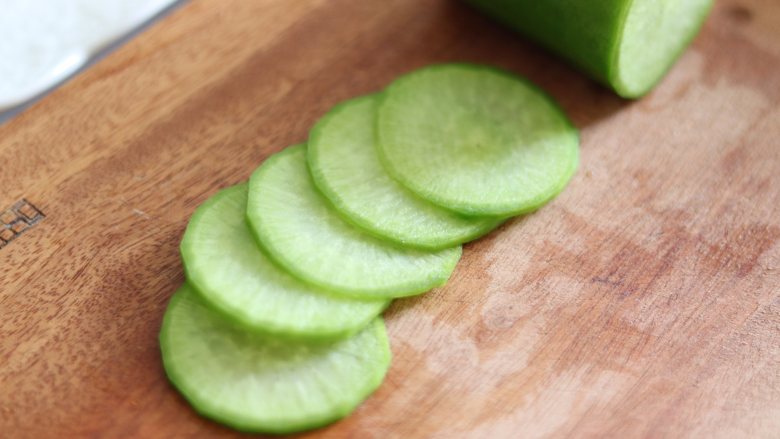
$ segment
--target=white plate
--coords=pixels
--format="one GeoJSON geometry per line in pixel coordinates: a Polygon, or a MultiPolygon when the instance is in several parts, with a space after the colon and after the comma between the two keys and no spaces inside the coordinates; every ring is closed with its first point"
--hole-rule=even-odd
{"type": "Polygon", "coordinates": [[[94,54],[146,22],[177,0],[0,0],[0,111],[23,104],[63,80],[83,66],[94,54]]]}

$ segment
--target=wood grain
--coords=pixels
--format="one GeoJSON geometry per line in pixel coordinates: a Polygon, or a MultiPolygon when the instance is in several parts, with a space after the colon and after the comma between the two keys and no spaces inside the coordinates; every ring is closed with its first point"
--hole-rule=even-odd
{"type": "Polygon", "coordinates": [[[14,438],[235,437],[233,432],[197,417],[164,379],[156,338],[166,301],[183,278],[177,247],[189,214],[213,192],[244,180],[269,154],[304,139],[313,122],[336,102],[379,89],[404,71],[439,61],[471,61],[495,64],[531,78],[556,97],[582,130],[582,167],[566,191],[549,206],[467,246],[451,283],[422,297],[397,301],[386,314],[395,358],[385,384],[351,418],[306,437],[446,438],[541,437],[779,437],[780,427],[780,19],[776,0],[720,0],[701,35],[658,89],[640,102],[624,102],[534,45],[452,1],[201,0],[186,5],[0,129],[0,210],[26,198],[45,213],[45,219],[0,250],[0,436],[14,438]]]}

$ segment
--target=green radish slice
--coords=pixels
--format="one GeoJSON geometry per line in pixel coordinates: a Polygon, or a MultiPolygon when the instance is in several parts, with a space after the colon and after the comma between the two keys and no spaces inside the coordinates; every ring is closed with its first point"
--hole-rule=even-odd
{"type": "Polygon", "coordinates": [[[377,97],[372,95],[353,99],[335,107],[318,122],[312,131],[307,148],[307,159],[313,179],[317,187],[346,219],[375,235],[404,245],[432,249],[451,247],[485,234],[500,224],[501,220],[493,217],[468,217],[442,208],[416,196],[390,177],[382,166],[375,148],[375,121],[377,97]]]}
{"type": "Polygon", "coordinates": [[[611,87],[620,95],[627,98],[637,98],[647,93],[661,79],[692,40],[700,28],[713,4],[713,0],[562,0],[550,1],[528,0],[466,0],[481,10],[557,52],[601,82],[611,87]]]}
{"type": "Polygon", "coordinates": [[[197,209],[190,221],[181,244],[182,257],[189,282],[209,304],[229,318],[251,330],[261,331],[284,337],[326,340],[343,337],[360,330],[389,304],[387,300],[352,300],[336,296],[301,282],[273,263],[258,247],[246,222],[247,185],[243,184],[220,191],[197,209]]]}
{"type": "Polygon", "coordinates": [[[418,195],[438,205],[469,215],[509,216],[533,211],[551,199],[561,191],[572,176],[578,163],[578,133],[555,103],[535,86],[511,74],[486,67],[458,64],[448,64],[421,69],[397,79],[387,89],[378,111],[377,127],[378,151],[385,167],[392,176],[418,195]]]}
{"type": "Polygon", "coordinates": [[[241,327],[236,326],[208,307],[189,286],[184,285],[172,298],[164,317],[160,337],[163,365],[171,382],[201,415],[243,431],[274,433],[289,433],[320,427],[346,416],[380,385],[389,367],[391,355],[383,321],[378,317],[354,336],[331,343],[317,343],[291,342],[247,332],[241,327]]]}
{"type": "Polygon", "coordinates": [[[418,294],[445,283],[450,276],[461,254],[461,247],[432,251],[399,247],[379,239],[344,221],[316,189],[307,168],[305,147],[299,144],[271,157],[255,171],[250,180],[247,217],[261,245],[286,269],[303,280],[336,293],[365,298],[388,298],[418,294]]]}

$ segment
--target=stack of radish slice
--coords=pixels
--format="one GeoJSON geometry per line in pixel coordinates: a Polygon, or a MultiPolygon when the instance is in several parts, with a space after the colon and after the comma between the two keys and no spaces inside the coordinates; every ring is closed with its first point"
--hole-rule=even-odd
{"type": "Polygon", "coordinates": [[[346,416],[379,386],[389,366],[391,354],[381,314],[393,298],[419,294],[446,283],[461,256],[461,244],[488,233],[507,218],[535,210],[558,194],[572,177],[578,162],[578,133],[552,100],[531,84],[508,73],[481,66],[453,64],[424,68],[399,78],[380,94],[361,97],[338,105],[314,126],[307,145],[292,146],[269,158],[254,173],[248,183],[222,190],[196,209],[180,245],[188,283],[175,294],[166,313],[160,336],[164,365],[170,379],[200,414],[242,430],[278,433],[299,431],[321,426],[346,416]]]}

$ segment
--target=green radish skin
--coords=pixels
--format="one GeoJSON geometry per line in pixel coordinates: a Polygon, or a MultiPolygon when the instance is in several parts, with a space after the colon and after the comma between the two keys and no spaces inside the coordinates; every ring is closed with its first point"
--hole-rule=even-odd
{"type": "Polygon", "coordinates": [[[420,69],[398,78],[385,91],[379,107],[377,121],[377,148],[384,167],[391,176],[417,195],[435,204],[466,215],[506,217],[532,212],[554,198],[566,185],[576,171],[579,159],[579,133],[555,102],[535,85],[510,73],[489,67],[465,64],[443,64],[420,69]]]}
{"type": "Polygon", "coordinates": [[[712,0],[465,0],[489,15],[536,40],[566,58],[602,83],[612,88],[623,98],[637,98],[646,94],[661,80],[697,34],[712,7],[712,0]]]}
{"type": "Polygon", "coordinates": [[[328,341],[346,337],[358,331],[377,316],[390,302],[386,300],[361,301],[342,298],[301,282],[276,265],[258,246],[246,222],[247,184],[242,184],[218,192],[197,208],[188,225],[181,243],[182,258],[188,281],[207,302],[227,318],[243,326],[249,331],[261,332],[290,340],[328,341]]]}
{"type": "Polygon", "coordinates": [[[460,246],[435,251],[402,247],[380,239],[343,220],[328,201],[316,188],[307,167],[305,145],[296,145],[270,156],[250,177],[247,217],[259,243],[285,269],[303,281],[342,296],[363,299],[386,299],[421,294],[435,287],[444,285],[451,275],[463,251],[460,246]]]}
{"type": "Polygon", "coordinates": [[[327,344],[312,344],[280,340],[246,332],[243,327],[236,326],[208,307],[186,283],[173,296],[165,313],[159,337],[164,369],[169,379],[196,411],[203,416],[244,432],[282,434],[294,433],[325,426],[348,415],[380,386],[390,365],[391,353],[383,319],[376,318],[354,336],[327,344]]]}
{"type": "Polygon", "coordinates": [[[307,148],[307,160],[312,177],[317,187],[345,219],[380,238],[389,240],[405,246],[436,250],[452,247],[484,235],[501,223],[503,219],[492,217],[469,217],[442,208],[415,195],[389,176],[382,165],[375,144],[375,130],[376,108],[379,98],[376,94],[353,99],[338,105],[328,112],[312,129],[307,148]]]}

